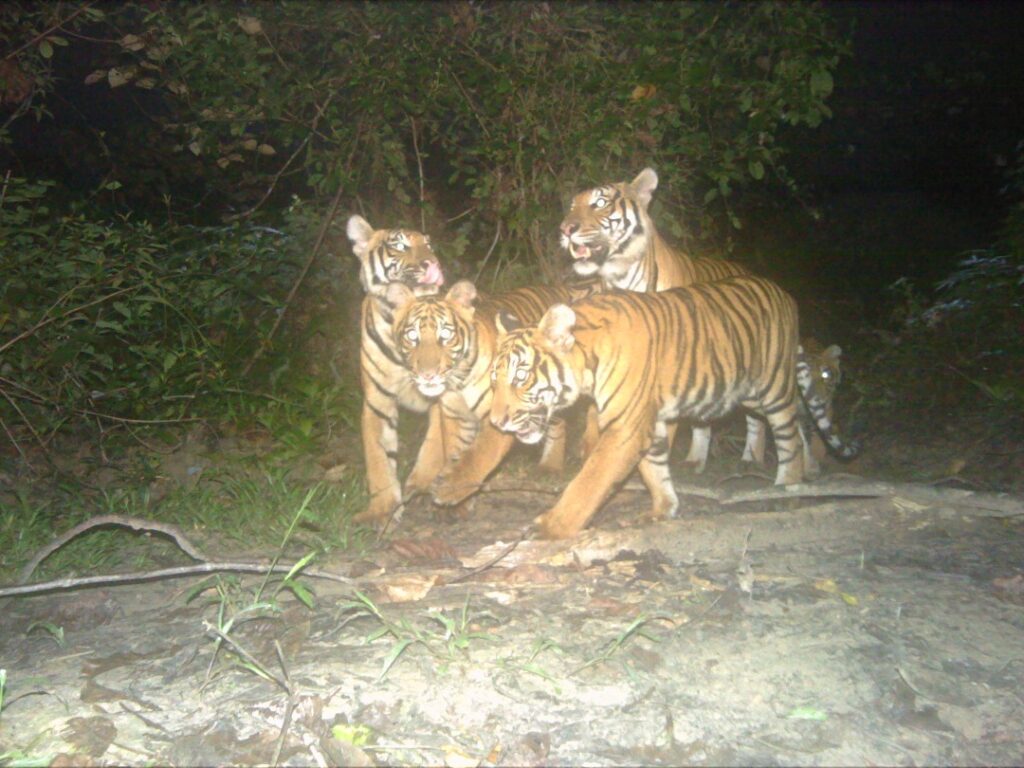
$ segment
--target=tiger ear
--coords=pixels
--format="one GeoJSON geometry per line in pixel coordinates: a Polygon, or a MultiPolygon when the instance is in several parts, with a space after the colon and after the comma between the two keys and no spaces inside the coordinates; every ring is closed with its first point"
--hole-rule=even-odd
{"type": "Polygon", "coordinates": [[[505,310],[500,310],[495,319],[496,327],[500,336],[504,336],[523,327],[522,323],[517,316],[505,310]]]}
{"type": "Polygon", "coordinates": [[[648,206],[652,198],[653,193],[657,187],[658,183],[658,178],[657,174],[653,168],[647,167],[637,175],[630,185],[633,194],[645,209],[648,206]]]}
{"type": "Polygon", "coordinates": [[[477,290],[472,282],[468,280],[461,280],[454,284],[447,293],[445,298],[450,301],[466,309],[472,309],[478,294],[477,290]]]}
{"type": "Polygon", "coordinates": [[[571,332],[576,322],[576,315],[571,308],[563,304],[556,304],[549,308],[541,319],[538,325],[538,331],[546,341],[558,350],[567,351],[573,346],[575,339],[571,332]]]}
{"type": "Polygon", "coordinates": [[[384,293],[384,298],[387,304],[396,309],[401,308],[416,298],[414,292],[402,282],[389,282],[384,293]]]}
{"type": "Polygon", "coordinates": [[[842,354],[842,350],[840,346],[832,344],[824,351],[824,355],[834,360],[838,361],[842,354]]]}
{"type": "Polygon", "coordinates": [[[357,256],[361,257],[365,254],[369,241],[372,237],[374,230],[367,220],[358,214],[354,214],[349,219],[347,223],[346,230],[347,235],[352,243],[354,252],[357,256]]]}

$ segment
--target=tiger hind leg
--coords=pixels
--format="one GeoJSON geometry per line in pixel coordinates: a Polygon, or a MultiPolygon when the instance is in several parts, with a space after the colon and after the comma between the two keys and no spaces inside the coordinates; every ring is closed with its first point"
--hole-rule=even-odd
{"type": "Polygon", "coordinates": [[[712,435],[710,426],[699,425],[693,425],[692,430],[691,442],[688,453],[685,459],[686,464],[692,465],[693,470],[696,474],[700,474],[704,472],[710,449],[711,437],[712,435]]]}
{"type": "Polygon", "coordinates": [[[803,461],[804,445],[798,425],[796,403],[792,401],[784,405],[765,411],[765,416],[772,431],[775,442],[778,462],[775,485],[786,485],[798,483],[803,480],[803,461]]]}
{"type": "Polygon", "coordinates": [[[764,466],[765,460],[766,434],[766,426],[765,422],[751,414],[746,414],[746,437],[742,461],[755,463],[760,466],[764,466]]]}

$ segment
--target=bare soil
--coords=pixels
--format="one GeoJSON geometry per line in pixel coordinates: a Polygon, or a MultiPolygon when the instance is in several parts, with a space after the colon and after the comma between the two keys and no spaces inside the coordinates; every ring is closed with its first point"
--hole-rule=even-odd
{"type": "MultiPolygon", "coordinates": [[[[282,592],[282,614],[241,624],[230,633],[242,648],[290,687],[291,692],[239,665],[230,648],[219,649],[207,626],[216,622],[217,604],[184,598],[193,578],[4,600],[0,606],[0,662],[9,679],[0,724],[0,748],[77,764],[266,764],[280,747],[280,764],[613,765],[1021,765],[1024,750],[1024,497],[942,490],[944,484],[901,484],[875,494],[735,501],[744,490],[769,488],[769,476],[731,476],[736,463],[718,455],[704,478],[677,471],[685,512],[675,521],[645,520],[649,497],[633,478],[580,537],[566,542],[519,540],[533,518],[551,504],[566,479],[538,480],[523,460],[500,472],[464,519],[452,521],[423,504],[412,506],[399,525],[366,557],[317,564],[356,579],[354,586],[306,579],[317,595],[313,611],[282,592]],[[37,621],[63,627],[64,647],[37,626],[37,621]],[[356,586],[383,617],[376,618],[355,595],[356,586]]],[[[906,479],[885,468],[930,457],[894,440],[851,467],[827,462],[825,482],[856,490],[872,480],[906,479]]],[[[962,440],[933,445],[935,479],[964,469],[962,440]]]]}

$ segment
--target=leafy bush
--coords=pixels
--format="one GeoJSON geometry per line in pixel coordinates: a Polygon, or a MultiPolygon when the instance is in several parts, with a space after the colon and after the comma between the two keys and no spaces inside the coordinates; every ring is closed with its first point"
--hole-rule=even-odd
{"type": "MultiPolygon", "coordinates": [[[[118,41],[101,45],[72,40],[72,46],[89,46],[93,71],[68,73],[94,90],[93,99],[110,99],[127,111],[125,92],[146,105],[116,148],[113,125],[106,138],[112,156],[162,155],[150,183],[140,184],[140,163],[119,170],[121,200],[132,209],[161,207],[156,195],[204,196],[204,211],[247,213],[268,200],[281,204],[290,193],[333,193],[340,185],[348,202],[366,204],[387,219],[419,224],[445,239],[450,257],[467,249],[478,261],[493,240],[501,258],[529,255],[532,265],[544,260],[553,245],[553,229],[569,192],[588,183],[635,174],[645,165],[656,165],[663,182],[657,201],[670,209],[675,235],[683,235],[685,222],[706,230],[715,214],[740,224],[726,202],[735,187],[772,176],[788,184],[780,130],[789,125],[815,126],[830,114],[827,104],[838,60],[847,51],[821,5],[798,3],[743,4],[598,2],[560,3],[455,2],[327,3],[283,0],[262,4],[178,3],[109,6],[90,37],[118,41]]],[[[46,23],[26,9],[24,28],[0,26],[0,36],[14,44],[46,23]]],[[[56,54],[45,38],[16,57],[29,63],[56,54]]]]}
{"type": "MultiPolygon", "coordinates": [[[[96,220],[80,206],[63,215],[52,214],[45,202],[49,184],[8,178],[0,200],[0,267],[5,277],[0,286],[0,416],[11,440],[33,439],[43,446],[57,430],[72,423],[141,426],[226,414],[224,396],[235,399],[274,381],[273,371],[280,357],[268,356],[264,376],[247,377],[248,362],[265,342],[302,261],[295,239],[278,230],[250,223],[217,227],[155,226],[145,222],[96,220]]],[[[289,405],[284,399],[270,398],[262,406],[230,410],[239,420],[268,418],[289,405]]],[[[318,389],[316,398],[299,397],[321,408],[325,395],[318,389]]],[[[293,409],[288,412],[300,426],[305,422],[293,409]]],[[[295,375],[287,383],[303,386],[295,375]]]]}

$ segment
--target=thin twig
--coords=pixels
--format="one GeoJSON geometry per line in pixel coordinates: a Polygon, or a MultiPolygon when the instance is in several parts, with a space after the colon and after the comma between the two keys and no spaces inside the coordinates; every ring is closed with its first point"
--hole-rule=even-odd
{"type": "Polygon", "coordinates": [[[82,310],[107,301],[130,291],[138,290],[139,286],[130,286],[102,297],[78,306],[72,308],[56,316],[46,318],[38,322],[32,327],[12,338],[0,346],[0,353],[2,353],[19,341],[33,334],[40,329],[51,323],[64,318],[69,315],[82,310]]]}
{"type": "Polygon", "coordinates": [[[419,195],[421,226],[421,232],[426,232],[425,215],[425,202],[423,165],[418,143],[418,132],[416,122],[411,116],[407,115],[411,126],[413,145],[418,168],[419,182],[419,195]]]}
{"type": "Polygon", "coordinates": [[[325,239],[330,226],[340,202],[344,187],[340,184],[327,215],[323,221],[316,241],[300,273],[293,284],[277,317],[268,335],[258,347],[242,371],[242,376],[246,377],[252,368],[275,335],[293,299],[306,276],[325,239]]]}
{"type": "Polygon", "coordinates": [[[24,584],[39,564],[55,551],[80,534],[93,528],[108,525],[127,527],[137,530],[154,531],[172,537],[183,551],[195,560],[206,562],[208,558],[184,536],[176,526],[135,517],[118,515],[102,515],[90,518],[69,530],[39,550],[19,573],[17,584],[24,584]]]}
{"type": "Polygon", "coordinates": [[[87,2],[66,18],[58,22],[37,35],[21,46],[5,56],[3,60],[7,60],[11,59],[24,50],[34,45],[40,40],[46,37],[89,9],[95,2],[87,2]]]}
{"type": "MultiPolygon", "coordinates": [[[[111,584],[131,583],[226,571],[244,573],[287,573],[295,567],[295,563],[272,565],[268,563],[250,562],[210,561],[194,565],[175,567],[150,571],[143,571],[121,574],[110,574],[86,577],[69,577],[48,581],[9,587],[0,587],[0,598],[6,597],[111,584]]],[[[306,568],[301,572],[306,576],[349,585],[358,585],[359,582],[339,574],[313,568],[306,568]]]]}
{"type": "Polygon", "coordinates": [[[320,119],[336,94],[331,93],[322,106],[317,108],[317,112],[311,123],[309,132],[279,170],[272,178],[268,187],[262,197],[250,208],[237,214],[227,217],[226,221],[234,221],[251,216],[264,204],[276,187],[277,183],[298,155],[305,147],[315,133],[320,119]]]}
{"type": "Polygon", "coordinates": [[[507,556],[523,542],[528,536],[532,530],[532,526],[526,526],[521,530],[519,538],[506,547],[502,552],[490,560],[479,566],[465,573],[450,579],[445,583],[452,584],[467,580],[480,573],[492,567],[507,556]]]}
{"type": "Polygon", "coordinates": [[[3,429],[9,440],[14,446],[24,462],[29,469],[33,469],[32,464],[16,439],[11,432],[6,423],[1,417],[0,420],[0,425],[3,429]]]}
{"type": "Polygon", "coordinates": [[[486,267],[499,239],[501,227],[500,218],[497,223],[496,231],[490,247],[476,275],[474,282],[478,281],[483,271],[486,267]]]}

